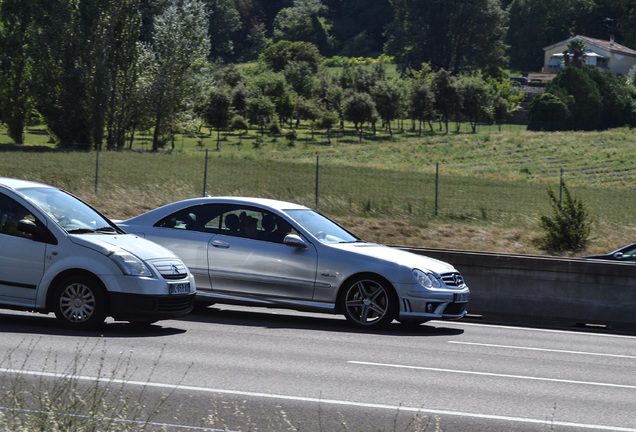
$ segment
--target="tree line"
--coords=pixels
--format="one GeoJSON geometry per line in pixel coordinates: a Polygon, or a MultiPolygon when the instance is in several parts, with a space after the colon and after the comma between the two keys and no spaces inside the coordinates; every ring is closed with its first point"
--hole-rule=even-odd
{"type": "Polygon", "coordinates": [[[390,127],[394,120],[410,118],[420,126],[438,119],[447,132],[451,121],[467,120],[473,125],[484,118],[501,123],[521,98],[505,78],[504,67],[531,63],[543,45],[568,37],[575,29],[594,37],[610,28],[620,38],[632,38],[633,7],[630,2],[579,0],[540,1],[456,0],[92,0],[0,0],[0,116],[14,142],[23,143],[25,124],[44,120],[52,137],[63,147],[123,149],[139,130],[153,130],[153,150],[168,144],[175,133],[199,129],[203,121],[217,129],[253,125],[261,129],[304,121],[326,130],[349,120],[360,133],[364,125],[390,127]],[[346,58],[369,55],[380,59],[374,68],[363,67],[346,58]],[[389,78],[381,60],[389,58],[398,65],[401,76],[389,78]],[[535,36],[546,31],[546,38],[517,36],[534,25],[535,36]],[[542,3],[550,20],[542,23],[536,21],[542,3]],[[342,67],[337,73],[330,73],[324,66],[330,61],[342,67]],[[256,61],[254,66],[240,68],[235,62],[256,61]],[[527,51],[525,58],[518,57],[529,44],[542,44],[527,51]]]}

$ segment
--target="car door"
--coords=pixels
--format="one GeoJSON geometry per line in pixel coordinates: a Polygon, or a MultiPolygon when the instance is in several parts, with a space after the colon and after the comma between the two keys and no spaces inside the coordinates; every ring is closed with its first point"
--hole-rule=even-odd
{"type": "Polygon", "coordinates": [[[38,240],[33,239],[31,235],[18,229],[18,221],[24,219],[35,222],[43,226],[26,208],[14,199],[0,193],[0,301],[8,304],[32,306],[35,301],[38,285],[43,276],[45,268],[45,260],[47,244],[38,240]]]}
{"type": "MultiPolygon", "coordinates": [[[[143,233],[145,237],[160,244],[174,252],[186,265],[195,278],[196,290],[211,290],[208,262],[208,248],[212,239],[219,231],[220,219],[222,204],[205,204],[190,207],[181,210],[161,219],[149,230],[143,233]]],[[[131,232],[135,232],[134,227],[131,232]]]]}
{"type": "Polygon", "coordinates": [[[217,235],[211,239],[208,256],[212,289],[213,293],[256,299],[272,299],[279,301],[283,299],[306,300],[313,300],[317,264],[317,254],[314,246],[308,243],[306,248],[290,246],[283,243],[285,231],[294,229],[279,216],[255,207],[232,205],[225,205],[222,227],[217,235]],[[271,228],[265,221],[272,216],[276,220],[271,228]],[[237,228],[231,221],[238,218],[240,222],[237,228]]]}

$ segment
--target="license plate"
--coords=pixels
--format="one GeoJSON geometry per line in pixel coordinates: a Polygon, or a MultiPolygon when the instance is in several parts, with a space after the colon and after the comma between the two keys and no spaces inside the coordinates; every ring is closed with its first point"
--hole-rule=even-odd
{"type": "Polygon", "coordinates": [[[454,302],[457,303],[464,303],[468,302],[469,298],[469,293],[454,293],[454,302]]]}
{"type": "Polygon", "coordinates": [[[169,284],[169,294],[185,294],[190,292],[190,284],[190,282],[186,283],[169,284]]]}

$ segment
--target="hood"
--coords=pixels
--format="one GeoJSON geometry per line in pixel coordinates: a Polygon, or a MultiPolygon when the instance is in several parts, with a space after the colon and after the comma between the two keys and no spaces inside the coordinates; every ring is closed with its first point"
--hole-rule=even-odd
{"type": "Polygon", "coordinates": [[[145,261],[161,258],[175,258],[175,255],[169,250],[155,243],[143,238],[130,234],[88,234],[74,235],[72,234],[68,236],[73,243],[89,248],[105,255],[118,250],[122,249],[132,254],[145,261]]]}
{"type": "Polygon", "coordinates": [[[393,263],[407,267],[423,270],[429,270],[435,273],[440,274],[457,271],[453,266],[445,262],[425,256],[416,254],[392,247],[371,243],[342,243],[329,245],[341,250],[376,259],[393,263]]]}

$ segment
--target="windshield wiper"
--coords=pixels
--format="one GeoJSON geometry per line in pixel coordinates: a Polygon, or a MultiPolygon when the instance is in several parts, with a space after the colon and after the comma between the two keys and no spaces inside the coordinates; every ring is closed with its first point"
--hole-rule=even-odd
{"type": "Polygon", "coordinates": [[[109,233],[113,232],[117,232],[118,231],[114,228],[110,226],[104,226],[106,227],[101,227],[95,230],[95,231],[100,232],[109,233]]]}
{"type": "Polygon", "coordinates": [[[93,233],[96,231],[92,229],[82,228],[78,228],[76,229],[67,230],[68,233],[71,234],[76,234],[93,233]]]}
{"type": "Polygon", "coordinates": [[[96,233],[110,233],[117,232],[115,229],[109,226],[105,226],[107,227],[101,227],[96,229],[84,228],[79,228],[68,230],[67,232],[71,234],[75,234],[96,233]]]}

